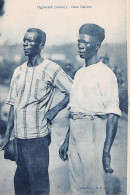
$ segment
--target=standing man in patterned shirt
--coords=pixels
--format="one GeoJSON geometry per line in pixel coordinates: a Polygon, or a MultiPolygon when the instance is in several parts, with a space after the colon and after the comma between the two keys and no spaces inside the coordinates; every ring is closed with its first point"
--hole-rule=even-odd
{"type": "Polygon", "coordinates": [[[110,68],[101,62],[98,58],[97,52],[101,45],[101,44],[105,37],[105,33],[104,29],[99,26],[95,24],[85,24],[80,27],[79,32],[78,45],[79,53],[80,57],[85,60],[85,66],[76,72],[74,79],[70,96],[70,129],[68,132],[64,143],[60,149],[59,154],[63,161],[69,158],[71,191],[74,195],[87,194],[94,194],[105,195],[106,193],[104,182],[104,174],[114,172],[110,165],[111,157],[110,152],[117,130],[118,119],[121,113],[119,106],[118,89],[117,80],[115,75],[110,68]]]}
{"type": "Polygon", "coordinates": [[[17,167],[14,179],[15,194],[49,194],[49,178],[48,174],[49,154],[48,147],[50,143],[50,123],[58,113],[61,110],[67,106],[69,99],[69,95],[71,88],[72,80],[66,74],[59,65],[47,59],[43,59],[40,55],[41,51],[44,47],[46,39],[46,34],[42,30],[34,28],[29,28],[26,33],[23,40],[23,46],[25,54],[28,58],[28,61],[23,64],[15,69],[11,82],[9,94],[8,98],[6,103],[12,106],[10,108],[9,116],[6,133],[4,138],[1,144],[3,149],[9,141],[12,129],[14,127],[18,153],[17,167]],[[54,93],[55,93],[55,88],[59,88],[60,91],[65,95],[64,99],[60,102],[53,108],[49,109],[51,105],[54,93]]]}

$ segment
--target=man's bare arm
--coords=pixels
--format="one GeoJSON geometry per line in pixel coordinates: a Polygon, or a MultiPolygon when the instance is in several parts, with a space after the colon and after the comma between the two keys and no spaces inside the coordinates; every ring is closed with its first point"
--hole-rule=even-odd
{"type": "Polygon", "coordinates": [[[113,171],[113,170],[110,166],[111,160],[110,151],[116,135],[117,130],[118,120],[119,117],[117,115],[113,114],[108,114],[107,118],[106,131],[106,137],[104,145],[103,154],[103,165],[105,172],[107,172],[112,173],[113,171]]]}
{"type": "Polygon", "coordinates": [[[4,149],[4,148],[9,141],[11,134],[12,131],[14,126],[14,107],[15,106],[11,105],[9,113],[9,115],[8,119],[6,132],[4,137],[1,142],[1,148],[4,149]]]}
{"type": "Polygon", "coordinates": [[[55,106],[52,108],[45,114],[45,118],[49,120],[50,121],[52,121],[56,116],[59,112],[60,111],[66,107],[69,101],[69,95],[65,95],[64,99],[55,106]]]}
{"type": "Polygon", "coordinates": [[[104,145],[104,151],[109,153],[114,140],[116,135],[117,130],[118,120],[119,117],[117,115],[113,114],[109,114],[107,118],[106,131],[106,139],[104,145]]]}
{"type": "Polygon", "coordinates": [[[59,155],[60,157],[63,161],[68,160],[68,155],[67,154],[69,143],[70,127],[67,133],[66,137],[63,144],[59,150],[59,155]]]}

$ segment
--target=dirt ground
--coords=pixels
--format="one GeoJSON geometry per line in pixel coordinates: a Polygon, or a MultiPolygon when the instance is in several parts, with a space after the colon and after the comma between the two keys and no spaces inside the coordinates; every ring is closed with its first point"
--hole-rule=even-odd
{"type": "MultiPolygon", "coordinates": [[[[68,162],[64,162],[60,159],[58,155],[58,151],[65,137],[66,133],[68,129],[69,122],[68,117],[68,113],[67,109],[64,109],[64,110],[60,112],[53,122],[52,127],[52,142],[50,146],[50,160],[49,171],[50,177],[51,195],[60,195],[69,194],[70,187],[69,176],[69,171],[68,162]]],[[[105,179],[107,193],[111,194],[116,194],[125,195],[127,190],[126,184],[127,182],[127,127],[127,115],[123,113],[122,116],[119,121],[118,130],[115,141],[112,148],[111,152],[112,162],[112,168],[114,169],[114,173],[112,175],[108,175],[105,179]]],[[[16,166],[15,162],[9,161],[10,160],[5,160],[3,156],[3,152],[4,151],[0,152],[0,195],[14,195],[13,178],[15,172],[16,166]]],[[[55,104],[61,98],[58,93],[54,100],[55,104]]]]}

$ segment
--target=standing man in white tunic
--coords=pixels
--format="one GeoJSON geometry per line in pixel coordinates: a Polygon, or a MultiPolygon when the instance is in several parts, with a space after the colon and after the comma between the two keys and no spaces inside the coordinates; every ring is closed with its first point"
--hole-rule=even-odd
{"type": "Polygon", "coordinates": [[[104,173],[113,173],[113,170],[110,165],[111,161],[110,150],[116,135],[118,122],[118,119],[121,114],[119,107],[118,89],[117,80],[115,75],[112,70],[100,61],[99,60],[97,54],[99,47],[100,49],[101,44],[105,37],[105,33],[104,29],[99,26],[95,24],[85,24],[80,27],[79,32],[78,44],[79,54],[81,58],[85,59],[85,66],[79,70],[77,72],[75,76],[70,97],[70,101],[69,105],[70,111],[70,128],[68,132],[64,142],[59,151],[60,156],[63,161],[69,159],[71,189],[73,194],[99,194],[101,195],[106,194],[104,183],[104,173]]]}

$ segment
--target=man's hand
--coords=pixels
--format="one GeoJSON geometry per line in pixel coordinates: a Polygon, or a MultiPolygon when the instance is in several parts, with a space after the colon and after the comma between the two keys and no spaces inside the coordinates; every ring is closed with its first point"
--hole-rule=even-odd
{"type": "Polygon", "coordinates": [[[111,156],[110,153],[108,153],[104,151],[103,152],[103,167],[105,172],[108,173],[112,174],[114,170],[110,167],[111,160],[111,156]]]}
{"type": "Polygon", "coordinates": [[[12,105],[11,104],[10,108],[8,120],[6,132],[4,138],[1,139],[0,143],[0,147],[3,151],[4,148],[8,143],[10,139],[11,133],[13,129],[14,125],[14,106],[12,105]]]}
{"type": "Polygon", "coordinates": [[[66,94],[63,100],[60,102],[55,106],[48,111],[46,112],[45,117],[50,124],[51,124],[51,121],[55,118],[58,113],[66,107],[69,101],[69,95],[66,94]]]}
{"type": "Polygon", "coordinates": [[[59,112],[55,109],[54,108],[50,109],[47,113],[46,111],[45,118],[46,120],[47,118],[47,121],[51,124],[53,123],[51,122],[55,117],[58,113],[59,112]]]}
{"type": "Polygon", "coordinates": [[[5,134],[5,137],[1,139],[1,142],[0,145],[2,151],[4,148],[8,143],[10,139],[8,135],[7,137],[5,134]]]}
{"type": "Polygon", "coordinates": [[[59,150],[59,154],[60,158],[64,161],[68,160],[68,154],[67,153],[68,149],[68,145],[65,141],[59,150]]]}

